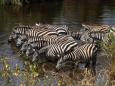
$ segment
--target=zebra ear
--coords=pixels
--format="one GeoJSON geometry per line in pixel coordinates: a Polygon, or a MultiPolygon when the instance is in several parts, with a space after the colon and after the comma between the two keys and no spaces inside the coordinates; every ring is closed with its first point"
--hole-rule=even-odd
{"type": "Polygon", "coordinates": [[[36,26],[40,26],[42,24],[38,23],[35,23],[36,26]]]}
{"type": "Polygon", "coordinates": [[[115,31],[115,27],[112,26],[111,29],[114,33],[115,31]]]}
{"type": "Polygon", "coordinates": [[[82,27],[86,30],[88,30],[89,26],[88,28],[89,25],[82,24],[82,27]]]}

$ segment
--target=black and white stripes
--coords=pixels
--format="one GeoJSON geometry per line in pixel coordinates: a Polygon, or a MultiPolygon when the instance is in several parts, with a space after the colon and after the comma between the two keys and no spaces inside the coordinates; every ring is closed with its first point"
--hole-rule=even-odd
{"type": "Polygon", "coordinates": [[[97,50],[98,50],[96,46],[96,44],[89,43],[85,43],[85,44],[78,46],[74,47],[74,49],[70,52],[66,54],[62,57],[60,59],[57,64],[57,68],[60,66],[58,65],[64,61],[69,59],[74,61],[77,62],[86,62],[86,63],[93,59],[94,57],[95,59],[94,55],[96,55],[97,50]]]}

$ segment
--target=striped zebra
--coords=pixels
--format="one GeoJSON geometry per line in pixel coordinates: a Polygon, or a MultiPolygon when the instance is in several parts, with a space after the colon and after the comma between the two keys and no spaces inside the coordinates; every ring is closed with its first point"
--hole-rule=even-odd
{"type": "Polygon", "coordinates": [[[22,25],[18,25],[20,26],[16,26],[14,27],[12,32],[10,36],[9,37],[8,42],[16,41],[15,42],[17,47],[18,46],[19,47],[21,45],[27,40],[26,37],[26,31],[31,30],[29,29],[33,29],[32,26],[22,25]]]}
{"type": "Polygon", "coordinates": [[[111,44],[111,39],[112,41],[111,37],[114,36],[115,36],[115,32],[111,31],[113,32],[104,33],[106,32],[101,32],[97,31],[99,32],[91,32],[89,35],[91,39],[92,37],[93,41],[94,42],[98,42],[99,41],[106,44],[111,44]]]}
{"type": "Polygon", "coordinates": [[[91,64],[91,68],[94,74],[95,74],[96,60],[96,56],[98,49],[96,45],[96,44],[91,43],[88,43],[84,44],[80,46],[75,47],[74,50],[66,54],[58,60],[56,67],[58,69],[60,69],[63,62],[68,61],[72,61],[76,63],[77,66],[79,63],[85,63],[86,65],[84,66],[88,68],[89,66],[90,68],[90,64],[91,64]],[[92,62],[92,65],[91,63],[92,62]]]}
{"type": "MultiPolygon", "coordinates": [[[[29,53],[29,50],[31,54],[32,50],[31,52],[30,50],[37,49],[38,50],[43,47],[51,44],[55,43],[57,40],[54,39],[57,39],[55,38],[58,36],[49,36],[45,37],[30,37],[27,42],[27,46],[28,46],[30,47],[26,49],[28,53],[26,53],[27,57],[29,53]],[[55,40],[56,41],[55,42],[53,41],[55,40]],[[31,46],[31,49],[30,48],[31,46]]],[[[22,48],[22,52],[23,50],[25,48],[22,48]]]]}
{"type": "Polygon", "coordinates": [[[55,44],[59,44],[62,45],[60,44],[64,45],[64,42],[66,45],[67,41],[71,41],[76,43],[74,39],[70,36],[66,36],[68,35],[64,36],[57,36],[59,37],[51,36],[52,37],[48,36],[46,37],[40,41],[35,42],[35,40],[31,39],[33,40],[29,40],[32,41],[28,43],[32,46],[32,47],[30,47],[35,49],[35,48],[35,46],[38,51],[41,47],[50,46],[51,46],[55,44]],[[34,46],[34,47],[33,47],[33,46],[34,46]]]}
{"type": "MultiPolygon", "coordinates": [[[[74,40],[71,36],[65,35],[67,36],[58,36],[52,35],[54,36],[50,35],[52,36],[42,37],[30,37],[28,40],[28,44],[29,44],[33,46],[38,45],[39,46],[38,44],[41,43],[41,46],[43,41],[43,45],[46,46],[53,44],[60,43],[64,42],[68,40],[74,40]],[[45,41],[45,45],[44,43],[45,41]]],[[[36,47],[37,47],[38,46],[36,46],[36,47]]]]}
{"type": "Polygon", "coordinates": [[[16,39],[17,38],[21,35],[25,35],[26,31],[26,30],[31,29],[33,28],[31,26],[19,25],[20,26],[15,26],[13,29],[13,30],[9,39],[9,41],[12,39],[16,39]]]}
{"type": "Polygon", "coordinates": [[[33,37],[33,38],[37,38],[37,39],[43,36],[46,37],[44,36],[52,35],[56,35],[58,34],[54,31],[51,31],[45,28],[37,29],[33,29],[35,28],[27,30],[25,34],[25,39],[23,36],[23,35],[18,39],[16,44],[19,45],[21,45],[24,41],[22,40],[27,39],[28,40],[33,37]],[[23,38],[21,38],[22,36],[23,38]]]}
{"type": "Polygon", "coordinates": [[[92,25],[82,24],[82,27],[86,30],[84,31],[92,32],[97,31],[108,32],[111,28],[111,26],[109,25],[103,25],[105,24],[99,25],[92,25]]]}
{"type": "Polygon", "coordinates": [[[76,32],[70,31],[69,30],[67,34],[71,36],[76,40],[80,40],[83,34],[83,32],[79,31],[76,32]]]}
{"type": "MultiPolygon", "coordinates": [[[[53,44],[60,41],[59,41],[64,39],[65,40],[65,39],[67,40],[67,38],[68,36],[59,36],[58,38],[57,35],[52,35],[52,32],[51,31],[49,32],[49,31],[45,31],[45,32],[43,31],[43,34],[41,30],[40,33],[39,32],[37,33],[35,32],[32,29],[31,34],[29,34],[30,37],[28,37],[28,44],[30,44],[30,46],[33,46],[31,48],[33,48],[33,47],[37,47],[37,49],[41,48],[41,45],[42,47],[47,45],[53,44]],[[50,34],[50,37],[49,34],[50,34]],[[33,31],[33,32],[32,31],[33,31]],[[45,33],[46,32],[46,33],[45,33]],[[50,33],[51,33],[51,34],[50,33]],[[37,34],[37,35],[36,35],[37,34]],[[43,35],[43,36],[42,36],[43,35]],[[44,35],[45,35],[45,36],[44,35]],[[47,35],[47,36],[46,36],[47,35]],[[32,36],[32,37],[31,36],[32,36]]],[[[24,48],[21,49],[23,51],[24,48]]],[[[30,48],[29,48],[30,49],[30,48]]],[[[31,49],[32,50],[32,49],[31,49]]]]}
{"type": "Polygon", "coordinates": [[[45,47],[41,48],[38,53],[40,54],[44,52],[47,54],[45,55],[51,58],[54,59],[56,58],[56,59],[61,57],[62,56],[66,53],[71,51],[74,47],[78,45],[79,44],[75,41],[68,41],[70,40],[66,41],[62,43],[53,44],[45,47]]]}
{"type": "Polygon", "coordinates": [[[36,23],[37,26],[44,27],[48,28],[48,29],[56,31],[58,35],[63,35],[67,34],[68,30],[68,27],[65,25],[59,25],[51,24],[53,25],[49,24],[45,24],[37,23],[39,24],[36,23]]]}

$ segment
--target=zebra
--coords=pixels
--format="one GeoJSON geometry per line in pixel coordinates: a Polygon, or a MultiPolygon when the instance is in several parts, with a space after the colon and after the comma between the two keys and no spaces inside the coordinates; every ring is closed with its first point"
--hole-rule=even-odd
{"type": "Polygon", "coordinates": [[[43,46],[47,46],[52,44],[61,43],[67,41],[67,40],[72,40],[73,41],[74,39],[71,36],[67,36],[67,35],[66,36],[55,36],[55,35],[52,36],[52,35],[51,36],[47,36],[47,37],[31,37],[28,39],[28,44],[32,45],[33,46],[37,47],[41,45],[42,46],[43,45],[43,46]],[[39,45],[39,44],[41,44],[39,45]]]}
{"type": "MultiPolygon", "coordinates": [[[[35,37],[32,39],[28,40],[30,45],[32,46],[30,47],[35,49],[35,46],[37,50],[38,50],[43,47],[47,46],[51,46],[55,44],[59,44],[62,45],[60,44],[64,45],[64,42],[66,45],[67,41],[70,41],[71,41],[76,43],[74,39],[70,36],[58,36],[60,37],[53,36],[49,37],[51,36],[49,36],[45,37],[43,40],[42,38],[40,42],[39,38],[38,41],[35,41],[36,38],[35,37]],[[35,39],[34,40],[34,38],[35,38],[35,39]]],[[[72,42],[70,42],[70,43],[71,43],[72,42]]],[[[63,50],[63,52],[64,52],[64,51],[63,50]]]]}
{"type": "Polygon", "coordinates": [[[17,46],[19,44],[20,45],[22,41],[23,43],[22,39],[23,41],[26,37],[24,36],[29,36],[27,37],[34,36],[42,36],[53,35],[57,35],[62,32],[64,31],[62,30],[67,30],[64,28],[68,28],[64,25],[59,26],[61,25],[43,25],[45,27],[42,27],[42,25],[38,25],[39,26],[35,25],[37,26],[32,26],[18,25],[20,26],[15,26],[13,29],[13,31],[9,38],[8,42],[9,40],[9,42],[13,39],[18,39],[19,43],[18,41],[17,46]],[[18,37],[23,36],[20,38],[18,37]]]}
{"type": "Polygon", "coordinates": [[[26,31],[26,30],[31,29],[33,28],[30,26],[20,25],[18,26],[13,27],[13,30],[10,36],[8,41],[11,41],[12,39],[16,39],[21,35],[25,35],[26,31]]]}
{"type": "Polygon", "coordinates": [[[71,51],[74,47],[78,45],[79,44],[75,41],[68,41],[70,40],[63,42],[65,43],[60,43],[54,44],[41,48],[38,53],[40,54],[44,52],[46,53],[46,57],[47,55],[50,59],[51,58],[55,59],[56,57],[56,59],[61,57],[62,55],[63,57],[63,54],[71,51]]]}
{"type": "MultiPolygon", "coordinates": [[[[46,33],[43,32],[43,33],[42,33],[42,30],[41,33],[39,35],[34,34],[35,32],[33,32],[33,34],[32,33],[29,35],[30,37],[28,37],[28,44],[30,44],[32,46],[31,48],[33,48],[33,46],[39,48],[40,46],[50,45],[50,44],[56,43],[59,40],[57,39],[57,35],[51,35],[49,36],[50,33],[52,34],[52,32],[51,31],[49,32],[49,31],[46,31],[46,33]],[[46,35],[48,35],[47,37],[46,35]],[[43,35],[43,34],[45,34],[43,35]],[[31,37],[31,36],[33,36],[31,37]],[[42,35],[41,34],[42,34],[42,35]],[[43,35],[43,36],[42,36],[43,35]],[[45,35],[45,36],[44,35],[45,35]]],[[[62,38],[64,38],[63,36],[62,38]]],[[[24,48],[22,50],[23,51],[24,48]]],[[[30,48],[29,49],[30,49],[30,48]]],[[[32,49],[31,50],[32,50],[32,49]]]]}
{"type": "Polygon", "coordinates": [[[44,27],[48,28],[48,29],[56,31],[58,35],[66,35],[68,31],[68,26],[64,25],[59,25],[51,24],[53,25],[49,24],[46,24],[36,23],[37,26],[44,27]]]}
{"type": "Polygon", "coordinates": [[[27,42],[26,32],[31,29],[33,29],[32,26],[27,25],[29,26],[25,25],[18,25],[20,26],[16,26],[14,27],[12,32],[10,36],[9,35],[8,43],[12,42],[12,40],[15,42],[17,47],[20,47],[26,40],[27,42]]]}
{"type": "Polygon", "coordinates": [[[112,26],[103,24],[101,25],[94,25],[82,24],[82,27],[86,30],[84,31],[92,32],[96,31],[109,32],[111,28],[111,27],[112,26]]]}
{"type": "Polygon", "coordinates": [[[96,60],[96,55],[98,50],[98,46],[97,48],[96,44],[92,43],[86,43],[84,44],[83,45],[74,47],[73,51],[70,52],[61,57],[58,61],[56,67],[58,70],[60,69],[63,62],[67,61],[71,61],[75,62],[76,66],[77,65],[80,63],[85,63],[86,64],[85,67],[89,68],[91,63],[91,68],[94,74],[95,74],[96,60]],[[89,62],[92,61],[92,63],[89,62]]]}
{"type": "Polygon", "coordinates": [[[32,37],[38,38],[44,36],[44,37],[49,35],[57,35],[57,33],[55,31],[50,31],[51,30],[45,29],[44,28],[39,30],[39,29],[35,29],[33,28],[33,29],[29,29],[29,30],[27,30],[24,36],[23,35],[17,40],[17,43],[16,43],[18,46],[21,45],[24,42],[25,39],[28,39],[32,37]],[[25,37],[24,37],[25,36],[25,37]]]}
{"type": "MultiPolygon", "coordinates": [[[[29,46],[29,48],[26,48],[26,50],[29,50],[30,51],[30,53],[33,51],[30,51],[31,50],[35,49],[35,50],[37,49],[38,51],[41,48],[45,46],[52,44],[54,43],[54,40],[55,40],[55,42],[58,40],[55,40],[57,36],[48,36],[44,38],[43,37],[31,37],[28,39],[28,41],[27,41],[27,46],[29,46]],[[32,47],[30,48],[30,47],[32,47]]],[[[22,48],[22,52],[24,48],[22,48]]],[[[28,54],[29,54],[29,51],[28,54]]],[[[27,54],[27,53],[26,53],[27,54]]],[[[28,56],[28,55],[27,56],[28,56]]]]}
{"type": "Polygon", "coordinates": [[[98,42],[98,41],[103,43],[106,44],[111,44],[111,39],[112,41],[111,36],[115,36],[115,32],[111,30],[109,31],[111,32],[105,32],[107,33],[98,31],[97,32],[93,32],[89,33],[89,37],[93,39],[93,42],[98,42]]]}

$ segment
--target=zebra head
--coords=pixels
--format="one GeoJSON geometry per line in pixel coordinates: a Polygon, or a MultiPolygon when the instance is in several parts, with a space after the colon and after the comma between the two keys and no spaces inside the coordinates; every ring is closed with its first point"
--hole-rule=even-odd
{"type": "Polygon", "coordinates": [[[17,40],[16,46],[18,47],[24,43],[26,39],[26,36],[24,35],[23,35],[19,36],[19,38],[17,40]]]}
{"type": "Polygon", "coordinates": [[[9,37],[8,40],[8,42],[11,42],[15,37],[16,39],[16,35],[12,32],[9,37]]]}
{"type": "Polygon", "coordinates": [[[21,50],[22,53],[26,52],[27,48],[28,48],[28,44],[25,42],[22,46],[20,50],[21,50]]]}
{"type": "Polygon", "coordinates": [[[26,51],[26,56],[30,56],[34,53],[35,49],[33,49],[31,45],[29,45],[26,51]]]}
{"type": "Polygon", "coordinates": [[[16,39],[17,39],[17,34],[13,32],[12,32],[10,36],[9,35],[9,40],[16,39]]]}
{"type": "Polygon", "coordinates": [[[75,65],[75,62],[70,60],[63,61],[61,60],[62,58],[59,60],[58,61],[56,67],[56,69],[61,70],[62,69],[67,70],[69,70],[72,69],[70,70],[74,69],[75,65]]]}
{"type": "Polygon", "coordinates": [[[36,61],[36,59],[37,61],[39,57],[40,57],[37,51],[35,51],[33,55],[32,62],[36,61]]]}
{"type": "Polygon", "coordinates": [[[23,42],[22,41],[20,38],[18,38],[16,44],[17,47],[21,46],[23,42]]]}
{"type": "Polygon", "coordinates": [[[61,69],[63,61],[63,58],[60,58],[57,63],[56,68],[56,69],[60,70],[58,69],[61,69]]]}

